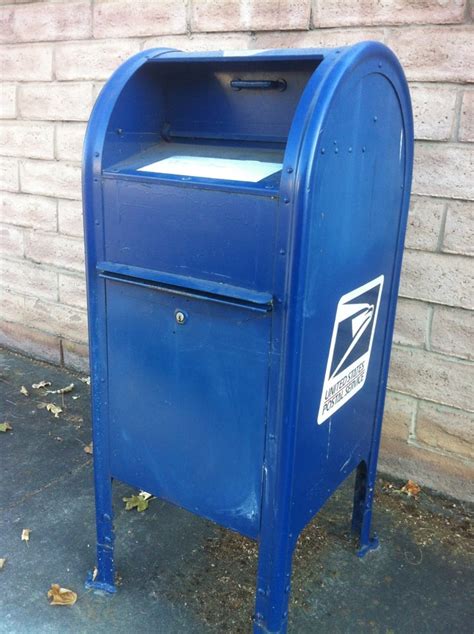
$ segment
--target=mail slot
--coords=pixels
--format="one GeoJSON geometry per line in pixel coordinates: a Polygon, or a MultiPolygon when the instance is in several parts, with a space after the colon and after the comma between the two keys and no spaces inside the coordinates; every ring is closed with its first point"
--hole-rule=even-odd
{"type": "Polygon", "coordinates": [[[155,48],[132,57],[115,72],[100,94],[88,125],[84,154],[83,189],[86,242],[97,530],[97,573],[87,585],[114,593],[112,480],[120,480],[258,541],[259,551],[254,632],[286,632],[292,556],[300,532],[349,474],[356,473],[352,528],[360,541],[360,556],[377,545],[371,529],[373,491],[412,173],[413,131],[409,93],[403,71],[391,51],[379,43],[369,42],[341,49],[197,53],[155,48]]]}

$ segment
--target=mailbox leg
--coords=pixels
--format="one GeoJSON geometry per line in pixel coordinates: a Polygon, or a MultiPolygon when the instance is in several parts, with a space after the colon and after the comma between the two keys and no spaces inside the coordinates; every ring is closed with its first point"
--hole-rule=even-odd
{"type": "Polygon", "coordinates": [[[265,542],[271,540],[265,540],[260,543],[257,582],[256,608],[254,618],[254,634],[283,634],[287,631],[288,611],[288,605],[290,593],[293,546],[290,539],[284,539],[269,547],[265,542]]]}
{"type": "Polygon", "coordinates": [[[89,573],[86,583],[86,587],[112,593],[116,592],[115,581],[114,552],[113,513],[112,504],[112,479],[107,475],[102,475],[99,465],[96,462],[95,469],[96,491],[96,519],[97,541],[97,568],[95,573],[89,573]]]}
{"type": "Polygon", "coordinates": [[[375,482],[375,467],[373,470],[368,467],[366,462],[362,461],[357,468],[355,485],[353,515],[352,518],[352,531],[359,539],[360,547],[358,553],[358,557],[362,557],[369,551],[378,548],[378,539],[376,535],[371,536],[371,529],[372,511],[375,482]]]}

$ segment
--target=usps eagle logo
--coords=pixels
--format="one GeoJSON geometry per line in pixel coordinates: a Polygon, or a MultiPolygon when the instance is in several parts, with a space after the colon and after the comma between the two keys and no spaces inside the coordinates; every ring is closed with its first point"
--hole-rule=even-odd
{"type": "Polygon", "coordinates": [[[339,301],[336,312],[317,421],[319,425],[327,420],[363,387],[366,379],[377,321],[384,280],[383,275],[342,296],[339,301]]]}

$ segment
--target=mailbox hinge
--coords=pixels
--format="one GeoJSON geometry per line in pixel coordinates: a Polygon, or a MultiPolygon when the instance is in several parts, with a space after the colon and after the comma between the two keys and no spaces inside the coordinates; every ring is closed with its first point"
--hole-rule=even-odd
{"type": "Polygon", "coordinates": [[[237,306],[259,312],[267,313],[273,310],[273,297],[271,293],[257,291],[224,283],[199,278],[179,276],[175,274],[108,262],[101,262],[97,264],[98,276],[115,281],[142,286],[158,290],[164,292],[237,306]]]}

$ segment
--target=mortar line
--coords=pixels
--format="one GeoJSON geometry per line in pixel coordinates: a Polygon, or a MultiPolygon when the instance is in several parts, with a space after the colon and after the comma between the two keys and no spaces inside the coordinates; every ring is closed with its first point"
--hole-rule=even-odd
{"type": "Polygon", "coordinates": [[[455,114],[451,132],[450,142],[459,142],[459,134],[462,112],[462,106],[464,94],[464,86],[459,86],[456,91],[455,114]]]}
{"type": "Polygon", "coordinates": [[[441,220],[436,249],[437,253],[443,253],[442,248],[444,243],[445,233],[445,229],[447,220],[448,206],[448,201],[446,201],[444,205],[441,220]]]}
{"type": "Polygon", "coordinates": [[[425,347],[427,351],[431,351],[431,342],[432,326],[434,315],[434,307],[431,303],[428,306],[428,315],[425,333],[425,347]]]}

